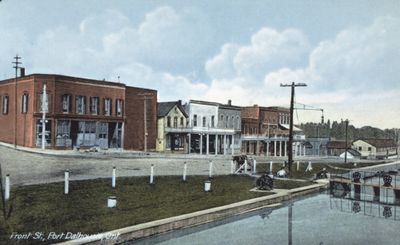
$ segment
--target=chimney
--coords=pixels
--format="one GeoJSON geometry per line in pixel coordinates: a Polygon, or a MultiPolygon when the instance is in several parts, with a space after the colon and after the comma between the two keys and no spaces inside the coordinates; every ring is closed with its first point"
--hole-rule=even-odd
{"type": "Polygon", "coordinates": [[[232,102],[230,98],[228,101],[228,105],[231,106],[232,104],[232,102]]]}
{"type": "Polygon", "coordinates": [[[178,100],[178,104],[181,105],[182,105],[182,100],[178,100]]]}
{"type": "Polygon", "coordinates": [[[21,67],[20,68],[20,77],[24,77],[25,75],[25,68],[21,67]]]}

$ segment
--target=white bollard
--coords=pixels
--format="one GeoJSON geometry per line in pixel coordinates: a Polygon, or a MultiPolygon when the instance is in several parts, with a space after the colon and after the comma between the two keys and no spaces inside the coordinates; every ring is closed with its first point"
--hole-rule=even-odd
{"type": "Polygon", "coordinates": [[[212,177],[212,173],[213,163],[211,160],[209,163],[209,177],[211,178],[212,177]]]}
{"type": "Polygon", "coordinates": [[[254,176],[257,172],[256,173],[256,168],[257,162],[255,158],[253,161],[253,174],[254,176]]]}
{"type": "Polygon", "coordinates": [[[112,172],[112,188],[115,188],[116,186],[116,168],[114,165],[112,172]]]}
{"type": "Polygon", "coordinates": [[[235,170],[234,167],[235,169],[234,165],[234,162],[235,161],[231,160],[231,174],[234,174],[235,170]]]}
{"type": "Polygon", "coordinates": [[[116,196],[109,196],[107,200],[107,206],[108,208],[112,208],[116,207],[117,203],[116,196]]]}
{"type": "Polygon", "coordinates": [[[5,200],[7,201],[10,197],[10,181],[9,174],[7,174],[5,180],[5,200]]]}
{"type": "Polygon", "coordinates": [[[204,191],[207,192],[211,191],[211,181],[210,180],[206,180],[204,183],[204,191]]]}
{"type": "Polygon", "coordinates": [[[153,184],[154,182],[154,166],[152,163],[151,167],[150,176],[150,184],[153,184]]]}
{"type": "Polygon", "coordinates": [[[247,160],[245,160],[244,163],[244,174],[247,174],[247,160]]]}
{"type": "Polygon", "coordinates": [[[297,171],[299,171],[299,165],[300,167],[299,163],[300,164],[298,160],[297,162],[297,171]]]}
{"type": "Polygon", "coordinates": [[[69,171],[67,171],[69,170],[65,171],[65,175],[64,178],[65,176],[64,187],[64,194],[68,194],[69,192],[69,171]]]}
{"type": "Polygon", "coordinates": [[[270,165],[269,172],[272,173],[273,167],[273,163],[274,162],[270,161],[270,165]]]}
{"type": "Polygon", "coordinates": [[[183,181],[186,181],[187,169],[187,165],[185,161],[183,171],[183,181]]]}

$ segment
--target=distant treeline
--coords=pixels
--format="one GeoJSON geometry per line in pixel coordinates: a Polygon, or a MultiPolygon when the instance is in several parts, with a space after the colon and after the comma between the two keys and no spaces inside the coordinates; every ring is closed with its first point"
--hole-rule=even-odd
{"type": "MultiPolygon", "coordinates": [[[[345,140],[345,121],[339,121],[341,122],[333,121],[332,123],[328,119],[327,122],[322,124],[320,123],[310,123],[301,124],[300,127],[303,131],[307,137],[329,137],[333,139],[340,140],[345,140]]],[[[384,130],[377,128],[369,126],[365,126],[360,128],[355,127],[349,123],[348,130],[348,139],[353,140],[363,138],[389,139],[395,139],[393,140],[398,141],[400,129],[386,129],[384,130]]]]}

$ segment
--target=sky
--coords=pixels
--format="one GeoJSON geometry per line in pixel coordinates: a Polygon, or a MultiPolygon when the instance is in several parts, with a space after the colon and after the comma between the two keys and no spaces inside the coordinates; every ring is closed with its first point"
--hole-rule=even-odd
{"type": "MultiPolygon", "coordinates": [[[[358,127],[368,125],[381,128],[400,128],[400,0],[337,0],[333,1],[297,0],[250,0],[223,1],[219,0],[192,1],[188,0],[117,0],[113,1],[105,0],[1,0],[0,5],[0,79],[12,78],[15,72],[11,63],[16,54],[20,55],[27,73],[50,73],[121,82],[131,86],[150,88],[158,90],[158,101],[198,99],[226,103],[231,98],[233,105],[248,106],[255,104],[263,106],[290,106],[290,88],[279,87],[281,83],[306,83],[307,87],[296,88],[295,103],[323,109],[325,118],[332,120],[350,119],[350,123],[358,127]]],[[[321,111],[297,110],[295,123],[320,121],[321,111]]]]}

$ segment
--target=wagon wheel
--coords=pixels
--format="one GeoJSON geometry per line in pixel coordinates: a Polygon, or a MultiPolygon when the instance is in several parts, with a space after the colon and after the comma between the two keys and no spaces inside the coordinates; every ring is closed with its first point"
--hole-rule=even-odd
{"type": "Polygon", "coordinates": [[[268,175],[264,175],[262,176],[256,180],[256,185],[258,189],[263,190],[269,190],[273,188],[273,182],[272,177],[271,179],[268,175]]]}

